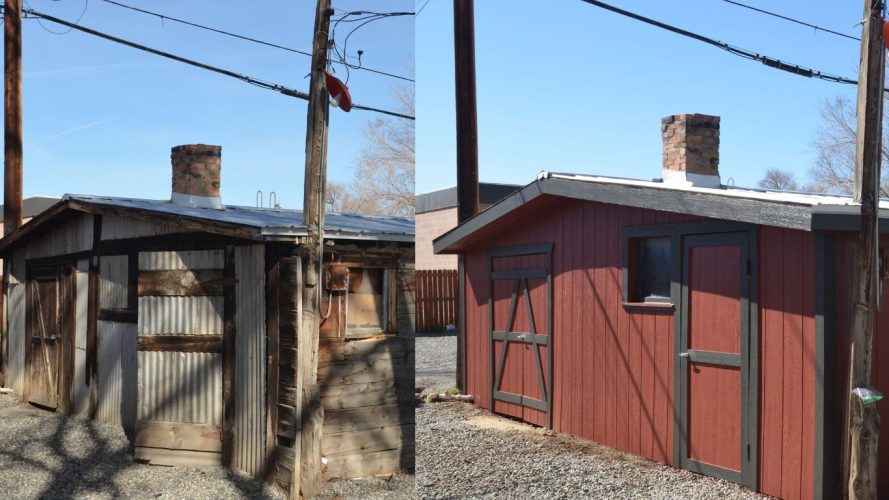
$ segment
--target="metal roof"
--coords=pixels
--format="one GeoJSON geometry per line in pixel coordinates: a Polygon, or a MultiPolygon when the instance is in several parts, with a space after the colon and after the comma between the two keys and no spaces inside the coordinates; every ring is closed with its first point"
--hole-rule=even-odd
{"type": "MultiPolygon", "coordinates": [[[[416,195],[416,213],[423,213],[457,206],[457,194],[456,187],[450,187],[416,195]]],[[[511,194],[521,188],[522,185],[490,183],[482,182],[479,185],[479,205],[490,205],[511,194]]]]}
{"type": "MultiPolygon", "coordinates": [[[[578,174],[541,172],[533,182],[434,240],[433,245],[435,253],[459,253],[465,248],[481,241],[488,229],[502,227],[501,218],[518,210],[526,211],[546,199],[569,198],[664,211],[690,214],[717,219],[811,231],[816,230],[857,230],[860,224],[860,205],[850,197],[812,193],[787,192],[724,186],[713,188],[698,187],[659,180],[643,180],[578,174]]],[[[881,231],[889,233],[889,200],[880,200],[881,231]]]]}
{"type": "MultiPolygon", "coordinates": [[[[302,224],[302,211],[298,210],[234,206],[229,205],[221,209],[186,207],[174,204],[167,200],[153,200],[113,197],[66,194],[62,201],[76,201],[96,205],[100,205],[154,212],[160,214],[180,216],[252,227],[261,231],[264,236],[301,236],[307,234],[306,226],[302,224]]],[[[414,218],[402,217],[376,216],[327,212],[325,216],[324,232],[326,237],[350,239],[377,239],[391,241],[414,241],[414,218]]]]}

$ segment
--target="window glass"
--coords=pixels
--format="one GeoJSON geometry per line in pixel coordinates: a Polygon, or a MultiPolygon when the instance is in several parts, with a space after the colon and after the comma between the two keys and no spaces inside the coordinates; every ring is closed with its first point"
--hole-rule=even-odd
{"type": "Polygon", "coordinates": [[[637,268],[635,273],[637,289],[636,299],[647,302],[666,302],[670,300],[670,284],[671,241],[670,237],[652,237],[650,238],[640,238],[637,242],[637,268]]]}

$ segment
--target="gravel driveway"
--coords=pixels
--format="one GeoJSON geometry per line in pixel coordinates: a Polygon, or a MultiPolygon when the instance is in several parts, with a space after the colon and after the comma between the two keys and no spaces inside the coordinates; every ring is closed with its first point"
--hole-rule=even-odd
{"type": "Polygon", "coordinates": [[[417,334],[415,347],[416,353],[416,386],[425,388],[424,394],[428,393],[435,389],[444,389],[455,385],[456,357],[456,334],[417,334]]]}
{"type": "MultiPolygon", "coordinates": [[[[17,405],[17,397],[4,394],[0,396],[0,498],[122,498],[151,499],[285,498],[282,491],[254,480],[245,473],[224,467],[160,467],[136,463],[132,460],[128,442],[122,428],[79,417],[65,416],[17,405]]],[[[321,496],[327,498],[410,498],[414,484],[413,476],[397,476],[390,478],[375,478],[325,483],[321,496]]]]}
{"type": "Polygon", "coordinates": [[[416,497],[423,498],[483,497],[495,499],[523,498],[763,498],[735,484],[664,466],[581,439],[551,432],[497,416],[464,403],[431,403],[422,405],[417,409],[417,456],[416,497]]]}

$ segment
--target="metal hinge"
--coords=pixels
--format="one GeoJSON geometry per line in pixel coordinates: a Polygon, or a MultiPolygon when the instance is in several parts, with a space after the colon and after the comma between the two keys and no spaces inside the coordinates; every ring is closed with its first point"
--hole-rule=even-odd
{"type": "Polygon", "coordinates": [[[749,461],[751,458],[751,446],[748,442],[747,447],[747,460],[749,461]]]}

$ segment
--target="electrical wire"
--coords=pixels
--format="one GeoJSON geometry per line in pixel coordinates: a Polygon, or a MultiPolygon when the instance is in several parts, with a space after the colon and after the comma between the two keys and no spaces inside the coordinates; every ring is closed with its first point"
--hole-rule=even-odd
{"type": "MultiPolygon", "coordinates": [[[[423,5],[417,9],[415,16],[419,16],[429,3],[432,0],[425,0],[425,4],[424,2],[423,5]]],[[[416,4],[419,5],[419,4],[420,3],[416,4]]]]}
{"type": "MultiPolygon", "coordinates": [[[[272,90],[288,96],[309,101],[310,95],[301,91],[217,67],[143,45],[48,15],[29,8],[23,8],[22,13],[32,17],[42,19],[120,44],[196,67],[234,78],[267,90],[272,90]]],[[[352,109],[365,110],[411,120],[415,120],[414,116],[368,106],[353,104],[352,109]]],[[[0,9],[5,10],[4,6],[0,5],[0,9]]]]}
{"type": "Polygon", "coordinates": [[[842,33],[792,18],[749,5],[733,0],[723,0],[724,2],[774,17],[807,27],[812,28],[816,31],[821,31],[841,37],[857,41],[860,41],[860,38],[842,33]]]}
{"type": "Polygon", "coordinates": [[[359,50],[357,55],[358,65],[348,63],[347,47],[349,38],[357,31],[366,25],[374,21],[391,17],[416,15],[412,12],[395,12],[381,13],[366,11],[353,11],[347,12],[333,21],[333,25],[330,31],[330,39],[333,50],[338,59],[333,61],[345,66],[346,70],[346,75],[345,82],[347,85],[351,74],[350,69],[363,69],[361,61],[362,51],[359,50]],[[356,21],[361,23],[350,31],[346,36],[341,51],[336,41],[336,32],[340,23],[355,23],[356,21]],[[349,18],[353,16],[363,16],[351,19],[349,18]]]}
{"type": "MultiPolygon", "coordinates": [[[[65,35],[71,32],[74,28],[68,28],[67,30],[58,32],[50,29],[42,23],[38,17],[37,21],[40,26],[46,31],[52,34],[57,35],[65,35]]],[[[88,8],[89,0],[84,0],[84,6],[80,14],[74,24],[78,24],[83,18],[88,8]]],[[[31,7],[27,0],[24,0],[24,4],[29,8],[31,7]]]]}
{"type": "MultiPolygon", "coordinates": [[[[311,57],[310,52],[292,48],[223,30],[215,28],[178,18],[172,17],[166,15],[132,6],[112,0],[103,0],[104,2],[137,12],[156,17],[162,20],[168,20],[192,27],[224,35],[278,49],[311,57]]],[[[412,82],[416,80],[407,77],[375,69],[362,66],[360,69],[371,73],[412,82]]],[[[333,61],[339,64],[345,64],[338,61],[333,61]]]]}
{"type": "MultiPolygon", "coordinates": [[[[858,84],[857,80],[831,74],[789,63],[735,46],[643,16],[605,3],[597,0],[579,0],[581,1],[671,32],[683,36],[717,47],[734,55],[747,59],[758,61],[769,67],[808,78],[814,78],[832,82],[854,85],[858,84]]],[[[884,88],[884,92],[889,92],[889,89],[884,88]]]]}

